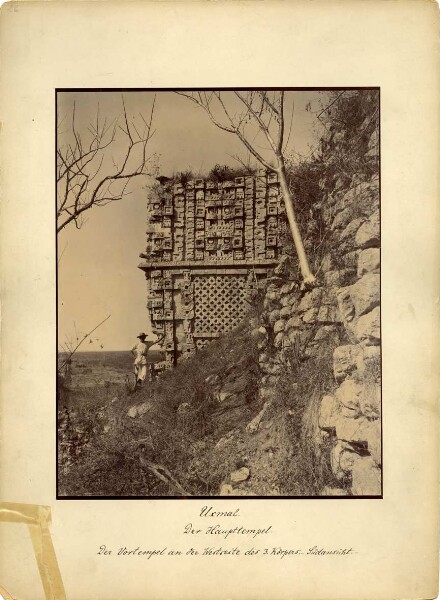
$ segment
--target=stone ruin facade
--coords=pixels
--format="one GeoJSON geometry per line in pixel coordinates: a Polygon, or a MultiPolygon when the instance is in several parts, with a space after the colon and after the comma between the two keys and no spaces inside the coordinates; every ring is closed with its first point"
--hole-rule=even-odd
{"type": "Polygon", "coordinates": [[[145,273],[148,286],[148,310],[154,333],[160,336],[166,334],[161,346],[165,353],[165,360],[155,364],[156,370],[170,369],[181,359],[192,355],[214,339],[238,325],[248,310],[249,300],[261,281],[277,263],[282,236],[286,228],[285,210],[276,174],[260,170],[256,176],[236,177],[234,181],[217,182],[201,179],[189,180],[185,185],[170,181],[151,189],[148,200],[147,248],[140,256],[145,260],[139,266],[145,273]]]}

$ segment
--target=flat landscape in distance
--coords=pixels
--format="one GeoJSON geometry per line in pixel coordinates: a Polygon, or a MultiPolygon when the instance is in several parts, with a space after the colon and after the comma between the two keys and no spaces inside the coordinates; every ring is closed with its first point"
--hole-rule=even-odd
{"type": "MultiPolygon", "coordinates": [[[[71,361],[70,378],[68,386],[72,392],[99,386],[107,386],[115,384],[126,384],[128,380],[132,384],[134,384],[133,361],[133,355],[128,351],[93,351],[91,352],[76,352],[72,357],[71,361]]],[[[160,350],[149,350],[148,363],[154,363],[160,360],[160,350]]],[[[66,353],[58,353],[58,362],[61,364],[66,357],[66,353]]]]}

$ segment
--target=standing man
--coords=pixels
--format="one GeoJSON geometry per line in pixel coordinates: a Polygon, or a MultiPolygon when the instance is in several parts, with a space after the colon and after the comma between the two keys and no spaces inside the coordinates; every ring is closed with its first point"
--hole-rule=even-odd
{"type": "Polygon", "coordinates": [[[131,350],[131,352],[135,358],[134,363],[134,371],[136,378],[135,389],[141,386],[145,380],[147,375],[147,355],[150,348],[164,339],[164,335],[155,341],[150,340],[146,340],[147,336],[145,333],[140,333],[137,337],[139,341],[131,350]]]}

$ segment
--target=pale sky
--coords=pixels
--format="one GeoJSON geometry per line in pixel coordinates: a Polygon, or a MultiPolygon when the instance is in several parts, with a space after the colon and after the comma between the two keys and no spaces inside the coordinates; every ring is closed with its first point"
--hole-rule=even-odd
{"type": "MultiPolygon", "coordinates": [[[[89,331],[109,314],[110,318],[92,337],[94,343],[85,342],[79,350],[104,350],[124,350],[132,347],[139,332],[151,333],[146,306],[147,298],[145,275],[137,266],[141,261],[139,254],[145,250],[147,186],[151,179],[140,177],[131,186],[131,194],[121,201],[85,212],[86,220],[79,231],[72,223],[58,235],[59,257],[58,284],[59,326],[59,345],[64,344],[66,340],[74,341],[76,337],[89,331]]],[[[248,154],[241,142],[232,134],[219,130],[209,119],[205,113],[190,101],[172,92],[156,92],[154,123],[155,134],[149,146],[149,152],[159,154],[160,173],[167,176],[189,169],[206,174],[216,163],[240,166],[230,155],[238,155],[244,162],[248,162],[248,154]]],[[[293,99],[294,111],[287,153],[296,152],[302,155],[308,155],[317,142],[316,129],[319,125],[315,113],[319,108],[318,102],[322,95],[316,92],[286,92],[286,140],[288,136],[293,99]],[[312,110],[306,111],[306,106],[310,101],[312,110]]],[[[58,121],[65,117],[59,130],[67,131],[73,104],[75,100],[77,129],[84,129],[95,119],[98,103],[101,116],[115,119],[122,111],[121,92],[64,92],[58,94],[58,121]]],[[[140,123],[139,111],[148,116],[154,94],[150,92],[123,91],[128,114],[140,123]]],[[[114,152],[119,152],[117,143],[114,152]]]]}

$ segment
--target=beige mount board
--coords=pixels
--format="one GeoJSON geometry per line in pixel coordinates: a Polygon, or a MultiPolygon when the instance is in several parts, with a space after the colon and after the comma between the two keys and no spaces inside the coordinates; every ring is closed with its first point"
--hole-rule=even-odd
{"type": "Polygon", "coordinates": [[[1,244],[2,277],[1,476],[1,592],[4,598],[73,600],[226,599],[355,599],[434,598],[438,590],[438,463],[437,459],[438,327],[438,171],[439,157],[438,6],[430,1],[398,0],[390,2],[141,2],[9,2],[1,7],[1,113],[2,201],[1,244]],[[55,413],[56,305],[54,210],[54,96],[56,88],[182,88],[195,87],[381,87],[381,208],[383,379],[383,499],[204,499],[62,500],[56,498],[56,417],[55,413]],[[256,530],[256,538],[234,532],[212,542],[205,530],[218,524],[220,530],[256,530]]]}

